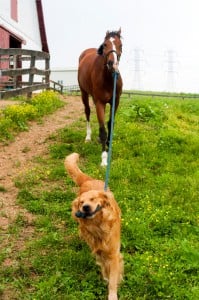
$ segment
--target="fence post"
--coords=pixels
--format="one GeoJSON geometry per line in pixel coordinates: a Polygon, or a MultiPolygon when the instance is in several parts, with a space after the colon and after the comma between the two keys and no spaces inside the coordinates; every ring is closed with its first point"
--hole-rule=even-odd
{"type": "MultiPolygon", "coordinates": [[[[45,71],[49,71],[50,67],[50,58],[46,58],[45,61],[45,71]]],[[[50,73],[48,72],[46,72],[45,77],[45,83],[48,84],[48,88],[49,88],[49,84],[51,83],[49,83],[50,77],[50,73]]]]}
{"type": "MultiPolygon", "coordinates": [[[[29,76],[29,86],[32,86],[34,82],[34,74],[33,70],[35,66],[35,55],[32,54],[31,56],[30,67],[31,70],[29,76]]],[[[31,98],[32,96],[32,91],[27,94],[27,98],[31,98]]]]}

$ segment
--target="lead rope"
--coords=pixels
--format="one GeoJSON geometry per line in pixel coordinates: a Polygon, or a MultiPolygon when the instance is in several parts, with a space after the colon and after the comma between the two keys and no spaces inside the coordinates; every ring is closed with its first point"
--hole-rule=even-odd
{"type": "Polygon", "coordinates": [[[116,89],[116,85],[119,73],[115,71],[114,74],[114,78],[113,95],[112,107],[111,118],[111,129],[109,145],[108,155],[107,164],[105,179],[105,182],[104,191],[107,191],[108,185],[109,176],[110,172],[111,158],[112,153],[112,149],[113,131],[114,125],[115,107],[116,89]]]}

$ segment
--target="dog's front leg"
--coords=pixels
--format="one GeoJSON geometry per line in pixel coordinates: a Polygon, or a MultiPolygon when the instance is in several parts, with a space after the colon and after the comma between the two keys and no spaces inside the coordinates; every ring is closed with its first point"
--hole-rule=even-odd
{"type": "Polygon", "coordinates": [[[116,256],[109,260],[109,264],[110,262],[109,269],[109,276],[108,293],[108,300],[118,300],[117,294],[117,290],[120,279],[121,272],[120,271],[120,260],[119,255],[116,256]]]}

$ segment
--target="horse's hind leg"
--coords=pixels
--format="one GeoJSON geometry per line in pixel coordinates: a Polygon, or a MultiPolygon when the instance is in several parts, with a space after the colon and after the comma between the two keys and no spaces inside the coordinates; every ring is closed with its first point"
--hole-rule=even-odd
{"type": "MultiPolygon", "coordinates": [[[[110,105],[110,114],[108,124],[108,134],[107,145],[109,149],[109,147],[111,134],[112,134],[111,130],[112,124],[113,121],[113,128],[114,126],[114,120],[112,120],[112,102],[110,105]]],[[[119,100],[117,97],[115,103],[114,117],[115,119],[115,116],[117,109],[119,105],[119,100]]]]}
{"type": "Polygon", "coordinates": [[[89,100],[89,96],[86,92],[82,91],[81,90],[82,100],[82,101],[84,105],[84,109],[86,117],[87,123],[86,132],[86,136],[85,141],[87,142],[91,140],[91,134],[90,117],[90,111],[89,100]]]}

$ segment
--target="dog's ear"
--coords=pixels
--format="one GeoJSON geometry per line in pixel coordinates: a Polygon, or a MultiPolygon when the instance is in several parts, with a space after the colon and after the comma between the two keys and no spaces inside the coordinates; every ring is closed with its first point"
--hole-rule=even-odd
{"type": "Polygon", "coordinates": [[[104,48],[103,44],[101,44],[97,51],[97,54],[102,55],[103,54],[103,50],[104,48]]]}
{"type": "Polygon", "coordinates": [[[120,219],[121,213],[120,209],[116,201],[112,192],[101,192],[102,205],[103,207],[108,209],[110,211],[114,212],[113,217],[118,216],[120,219]]]}
{"type": "Polygon", "coordinates": [[[79,197],[77,197],[77,198],[73,200],[72,204],[72,208],[77,209],[79,208],[79,197]]]}
{"type": "Polygon", "coordinates": [[[101,192],[101,195],[100,195],[102,199],[102,205],[103,207],[107,207],[110,206],[113,198],[113,194],[110,192],[101,192]]]}
{"type": "Polygon", "coordinates": [[[74,217],[76,212],[78,211],[79,207],[79,197],[78,197],[74,200],[73,201],[71,207],[72,205],[72,216],[74,217]]]}

